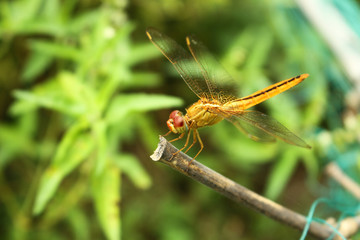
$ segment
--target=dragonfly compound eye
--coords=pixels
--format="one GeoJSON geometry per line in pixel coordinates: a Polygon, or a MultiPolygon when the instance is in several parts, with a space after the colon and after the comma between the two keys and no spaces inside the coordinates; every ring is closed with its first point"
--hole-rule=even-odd
{"type": "Polygon", "coordinates": [[[171,112],[169,118],[170,119],[175,119],[175,118],[180,116],[181,118],[183,116],[182,112],[179,111],[179,110],[175,110],[171,112]]]}
{"type": "Polygon", "coordinates": [[[180,128],[184,126],[184,120],[182,116],[176,116],[174,119],[174,127],[176,128],[180,128]]]}
{"type": "Polygon", "coordinates": [[[170,131],[177,134],[185,132],[187,130],[187,126],[183,117],[183,115],[180,111],[176,110],[170,114],[169,119],[167,122],[167,125],[170,131]]]}

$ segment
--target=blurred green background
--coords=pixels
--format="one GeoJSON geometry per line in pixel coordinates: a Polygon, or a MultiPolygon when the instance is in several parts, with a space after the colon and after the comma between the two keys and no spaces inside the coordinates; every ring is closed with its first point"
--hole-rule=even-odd
{"type": "MultiPolygon", "coordinates": [[[[359,77],[349,74],[349,70],[321,30],[309,16],[301,0],[252,1],[188,0],[133,1],[117,0],[18,0],[0,2],[0,225],[1,239],[194,239],[299,239],[301,233],[233,202],[161,164],[151,161],[149,156],[157,146],[158,135],[167,133],[166,121],[172,109],[182,110],[197,100],[172,67],[145,35],[146,28],[152,25],[185,46],[185,35],[194,34],[203,41],[238,83],[242,97],[274,83],[304,73],[309,73],[310,77],[293,89],[261,104],[256,108],[274,117],[311,145],[311,150],[303,149],[280,142],[270,144],[253,142],[247,138],[228,122],[222,122],[210,128],[199,129],[206,147],[197,160],[250,189],[306,216],[314,200],[325,196],[334,204],[322,205],[314,214],[321,219],[359,214],[359,202],[323,174],[323,165],[335,161],[355,181],[360,182],[359,77]]],[[[331,7],[344,17],[345,24],[354,34],[354,55],[359,44],[360,22],[359,1],[313,1],[326,11],[331,7]]],[[[197,145],[188,154],[193,157],[197,150],[197,145]]],[[[174,144],[180,148],[184,142],[179,141],[174,144]]],[[[341,34],[333,27],[334,36],[341,34]]]]}

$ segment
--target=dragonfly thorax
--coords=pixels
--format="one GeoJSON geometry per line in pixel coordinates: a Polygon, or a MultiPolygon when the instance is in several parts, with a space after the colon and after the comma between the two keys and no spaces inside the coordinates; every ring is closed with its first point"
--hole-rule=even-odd
{"type": "Polygon", "coordinates": [[[170,115],[168,121],[167,120],[167,125],[170,131],[176,134],[179,134],[184,132],[187,131],[188,127],[186,121],[185,121],[183,113],[177,110],[174,110],[170,115]]]}
{"type": "Polygon", "coordinates": [[[212,100],[208,101],[203,99],[201,99],[197,102],[196,102],[187,109],[187,113],[184,118],[187,123],[188,123],[190,128],[194,128],[195,129],[207,126],[210,126],[215,124],[219,122],[224,119],[219,115],[216,113],[220,107],[221,109],[221,104],[216,100],[212,100]]]}

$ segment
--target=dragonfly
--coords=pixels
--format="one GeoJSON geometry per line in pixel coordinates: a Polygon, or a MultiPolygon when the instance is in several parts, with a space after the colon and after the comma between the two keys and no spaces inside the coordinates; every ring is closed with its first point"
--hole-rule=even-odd
{"type": "Polygon", "coordinates": [[[171,63],[191,90],[192,90],[200,99],[188,108],[185,115],[179,110],[171,111],[167,124],[170,131],[163,136],[166,136],[171,133],[180,134],[178,137],[169,142],[173,142],[183,138],[187,134],[186,143],[173,156],[182,151],[188,146],[191,133],[193,134],[193,140],[191,144],[184,153],[187,153],[198,141],[200,145],[200,149],[192,160],[193,161],[200,153],[203,150],[204,146],[199,134],[198,129],[204,127],[214,125],[225,119],[230,122],[238,129],[251,139],[257,141],[272,142],[279,139],[289,144],[305,148],[311,148],[308,144],[301,139],[272,117],[258,111],[248,109],[295,86],[307,78],[309,74],[303,74],[281,81],[256,92],[248,96],[240,98],[236,97],[236,83],[216,59],[212,56],[204,45],[193,36],[186,37],[186,43],[190,52],[187,51],[172,39],[154,28],[149,28],[145,31],[149,39],[162,53],[171,63]]]}

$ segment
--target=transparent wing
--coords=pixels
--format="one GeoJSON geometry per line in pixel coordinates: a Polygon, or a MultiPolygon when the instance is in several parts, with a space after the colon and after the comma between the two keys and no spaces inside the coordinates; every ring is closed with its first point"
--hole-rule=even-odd
{"type": "Polygon", "coordinates": [[[211,95],[215,99],[220,100],[220,102],[227,102],[236,99],[237,92],[236,89],[236,83],[223,67],[201,42],[194,37],[190,36],[186,38],[188,47],[190,51],[197,63],[200,67],[211,95]]]}
{"type": "Polygon", "coordinates": [[[262,130],[249,123],[248,122],[239,120],[239,118],[235,116],[234,116],[225,119],[227,120],[234,124],[238,129],[248,137],[253,140],[255,141],[266,142],[272,142],[276,141],[276,138],[262,130]]]}
{"type": "Polygon", "coordinates": [[[257,111],[245,111],[233,115],[225,114],[219,114],[232,123],[249,137],[254,140],[259,141],[273,141],[277,138],[287,143],[301,147],[308,148],[312,148],[300,138],[293,133],[275,119],[267,115],[257,111]]]}
{"type": "Polygon", "coordinates": [[[189,87],[199,98],[204,97],[209,98],[211,94],[210,93],[208,85],[206,83],[203,75],[204,73],[199,67],[194,60],[190,53],[183,48],[179,45],[172,39],[164,34],[153,28],[148,28],[146,32],[148,37],[151,41],[163,54],[173,65],[178,72],[189,87]]]}

